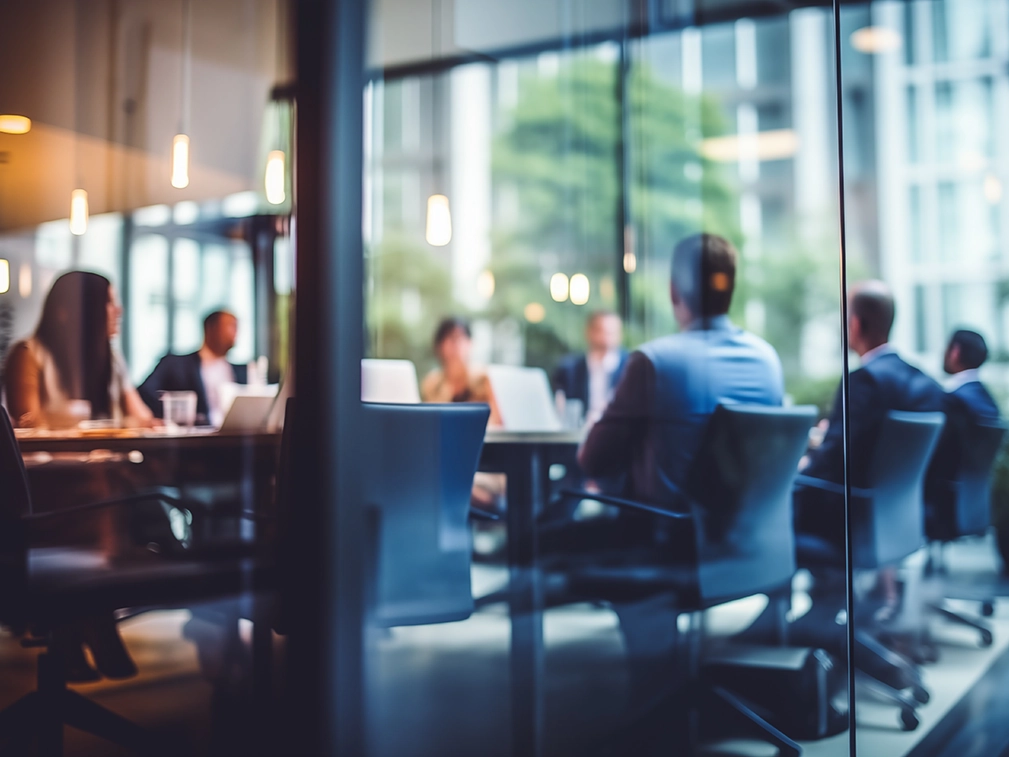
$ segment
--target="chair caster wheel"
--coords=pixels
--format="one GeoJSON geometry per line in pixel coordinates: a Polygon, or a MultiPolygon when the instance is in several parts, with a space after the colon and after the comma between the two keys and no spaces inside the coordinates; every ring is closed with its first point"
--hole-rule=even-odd
{"type": "Polygon", "coordinates": [[[912,689],[912,696],[918,703],[923,705],[928,703],[930,700],[930,694],[925,688],[919,685],[915,685],[912,689]]]}
{"type": "Polygon", "coordinates": [[[990,647],[993,642],[993,636],[990,630],[986,629],[982,629],[980,633],[980,645],[983,647],[990,647]]]}
{"type": "Polygon", "coordinates": [[[981,606],[981,615],[985,617],[991,617],[994,613],[994,608],[993,603],[989,601],[984,601],[981,606]]]}
{"type": "Polygon", "coordinates": [[[906,731],[914,731],[918,726],[920,721],[914,711],[910,709],[902,709],[900,715],[900,720],[901,730],[906,731]]]}

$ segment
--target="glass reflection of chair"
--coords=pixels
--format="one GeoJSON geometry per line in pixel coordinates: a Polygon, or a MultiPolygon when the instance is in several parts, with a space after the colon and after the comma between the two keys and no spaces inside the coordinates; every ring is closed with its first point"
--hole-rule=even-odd
{"type": "Polygon", "coordinates": [[[369,437],[362,473],[363,497],[373,516],[376,563],[376,583],[371,612],[373,622],[380,627],[435,624],[466,619],[474,609],[471,585],[472,542],[470,524],[470,493],[490,412],[487,404],[452,404],[395,405],[365,404],[363,409],[369,437]]]}
{"type": "MultiPolygon", "coordinates": [[[[926,516],[925,527],[930,549],[929,561],[926,568],[929,573],[946,574],[946,565],[943,559],[945,546],[960,540],[983,538],[991,525],[990,503],[993,468],[1007,430],[1005,424],[972,424],[964,428],[957,441],[960,447],[955,453],[957,458],[956,470],[950,472],[950,476],[930,483],[926,490],[926,516]]],[[[982,615],[991,616],[994,610],[994,593],[979,592],[943,579],[941,583],[945,599],[968,599],[980,602],[982,615]]],[[[948,620],[978,630],[982,646],[990,646],[993,640],[991,629],[982,621],[946,607],[941,601],[931,605],[932,610],[948,620]]],[[[945,450],[941,445],[937,456],[945,450]]]]}
{"type": "MultiPolygon", "coordinates": [[[[850,487],[850,538],[855,572],[873,572],[897,566],[924,546],[923,484],[925,473],[945,420],[942,413],[915,413],[891,411],[883,422],[872,456],[867,489],[850,487]]],[[[855,624],[855,662],[863,684],[882,698],[900,707],[900,724],[907,731],[918,726],[917,705],[930,699],[917,666],[910,660],[883,645],[873,632],[878,632],[869,613],[860,612],[868,603],[856,596],[854,617],[846,620],[855,624]]],[[[812,601],[827,605],[828,622],[821,613],[811,613],[793,625],[791,640],[822,647],[842,659],[847,641],[843,624],[834,623],[832,613],[844,611],[846,600],[843,588],[846,562],[843,544],[806,533],[797,534],[798,565],[809,569],[817,584],[840,587],[838,593],[818,592],[812,601]]],[[[797,485],[813,488],[837,499],[837,506],[843,507],[844,486],[806,476],[798,476],[797,485]]]]}
{"type": "MultiPolygon", "coordinates": [[[[684,554],[670,554],[660,562],[628,551],[623,560],[605,560],[589,555],[584,562],[568,562],[563,555],[558,557],[568,602],[607,601],[620,618],[633,668],[635,661],[624,609],[635,602],[668,599],[668,608],[676,617],[686,613],[691,621],[687,639],[689,649],[698,650],[703,639],[700,622],[706,609],[763,593],[770,598],[778,633],[777,643],[784,643],[795,567],[791,491],[797,465],[816,413],[812,407],[778,408],[735,405],[718,407],[711,417],[680,502],[668,508],[578,491],[566,491],[565,497],[594,499],[621,509],[655,514],[659,529],[680,530],[695,547],[684,554]]],[[[767,702],[749,703],[727,689],[702,682],[703,654],[691,654],[685,687],[676,693],[667,691],[669,703],[683,703],[682,711],[698,711],[713,724],[720,739],[740,735],[773,743],[783,756],[802,753],[797,744],[755,712],[767,702]]],[[[672,632],[678,631],[679,622],[674,620],[672,632]]]]}

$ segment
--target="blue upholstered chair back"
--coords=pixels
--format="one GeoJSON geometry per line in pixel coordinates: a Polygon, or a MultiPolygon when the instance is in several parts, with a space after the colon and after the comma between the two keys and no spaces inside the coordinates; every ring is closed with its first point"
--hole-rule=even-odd
{"type": "Polygon", "coordinates": [[[881,426],[869,472],[869,489],[851,491],[851,537],[853,541],[854,565],[855,569],[872,569],[897,563],[924,546],[924,512],[923,485],[925,473],[945,421],[943,412],[923,413],[890,411],[881,426]]]}
{"type": "Polygon", "coordinates": [[[470,498],[490,409],[484,404],[424,405],[364,404],[364,467],[362,474],[364,502],[376,512],[377,547],[373,618],[378,625],[389,626],[430,624],[465,619],[472,613],[470,498]]]}

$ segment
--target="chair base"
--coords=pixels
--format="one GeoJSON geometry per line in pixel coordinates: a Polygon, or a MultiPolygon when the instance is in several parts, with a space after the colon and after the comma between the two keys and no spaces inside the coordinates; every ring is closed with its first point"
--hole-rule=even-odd
{"type": "Polygon", "coordinates": [[[595,754],[600,756],[635,754],[696,754],[702,744],[724,739],[744,739],[764,742],[776,747],[779,757],[800,757],[802,750],[799,744],[774,727],[754,711],[745,701],[722,687],[696,681],[676,693],[669,693],[631,716],[619,730],[595,754]],[[685,743],[689,745],[687,752],[682,751],[685,743]]]}
{"type": "Polygon", "coordinates": [[[67,688],[62,662],[54,652],[44,652],[38,656],[38,688],[0,712],[0,735],[11,737],[23,753],[32,741],[36,741],[37,753],[43,757],[58,757],[63,754],[63,730],[65,725],[76,728],[118,745],[144,754],[167,753],[166,746],[155,741],[146,730],[126,719],[102,707],[86,697],[67,688]]]}
{"type": "MultiPolygon", "coordinates": [[[[930,610],[944,619],[953,623],[971,628],[977,630],[979,634],[979,643],[981,647],[988,647],[992,645],[993,641],[993,635],[989,626],[981,620],[972,618],[964,614],[958,613],[950,610],[938,603],[932,603],[928,605],[930,610]]],[[[987,610],[988,605],[983,604],[982,609],[982,613],[987,610]]]]}

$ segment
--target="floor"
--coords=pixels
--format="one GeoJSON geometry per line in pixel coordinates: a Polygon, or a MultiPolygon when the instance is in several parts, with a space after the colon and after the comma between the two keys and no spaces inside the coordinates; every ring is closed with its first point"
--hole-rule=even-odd
{"type": "MultiPolygon", "coordinates": [[[[411,755],[508,755],[510,726],[508,680],[509,621],[503,605],[494,605],[459,623],[376,632],[370,636],[368,731],[376,757],[403,757],[411,755]]],[[[623,644],[615,616],[606,608],[580,605],[551,610],[545,614],[545,725],[547,755],[589,754],[616,727],[626,698],[628,686],[623,644]]],[[[220,740],[214,742],[212,687],[202,678],[194,646],[181,635],[188,611],[145,613],[122,624],[122,634],[141,671],[139,676],[123,683],[105,682],[77,688],[101,704],[146,726],[181,740],[188,755],[229,754],[220,740]]],[[[925,681],[933,697],[919,712],[922,724],[915,732],[900,732],[895,709],[859,694],[857,704],[859,754],[875,757],[903,757],[915,748],[1009,648],[1009,599],[998,602],[991,622],[996,642],[988,649],[979,648],[974,634],[938,621],[933,628],[942,642],[941,661],[924,669],[925,681]]],[[[34,650],[23,650],[14,638],[0,636],[0,707],[34,687],[34,650]]],[[[949,561],[953,574],[991,581],[997,567],[987,544],[974,544],[951,552],[949,561]]],[[[713,611],[707,627],[712,634],[728,635],[746,626],[766,605],[760,597],[713,611]]],[[[100,741],[67,729],[67,754],[74,757],[127,754],[100,741]]],[[[803,747],[809,757],[841,757],[850,753],[847,733],[803,747]]],[[[477,565],[474,570],[474,593],[482,594],[503,583],[506,574],[500,569],[477,565]]],[[[714,746],[708,754],[758,755],[775,753],[760,746],[735,742],[714,746]]],[[[1003,595],[1009,597],[1009,587],[1001,587],[1003,595]]],[[[801,595],[795,605],[802,610],[801,595]]]]}

